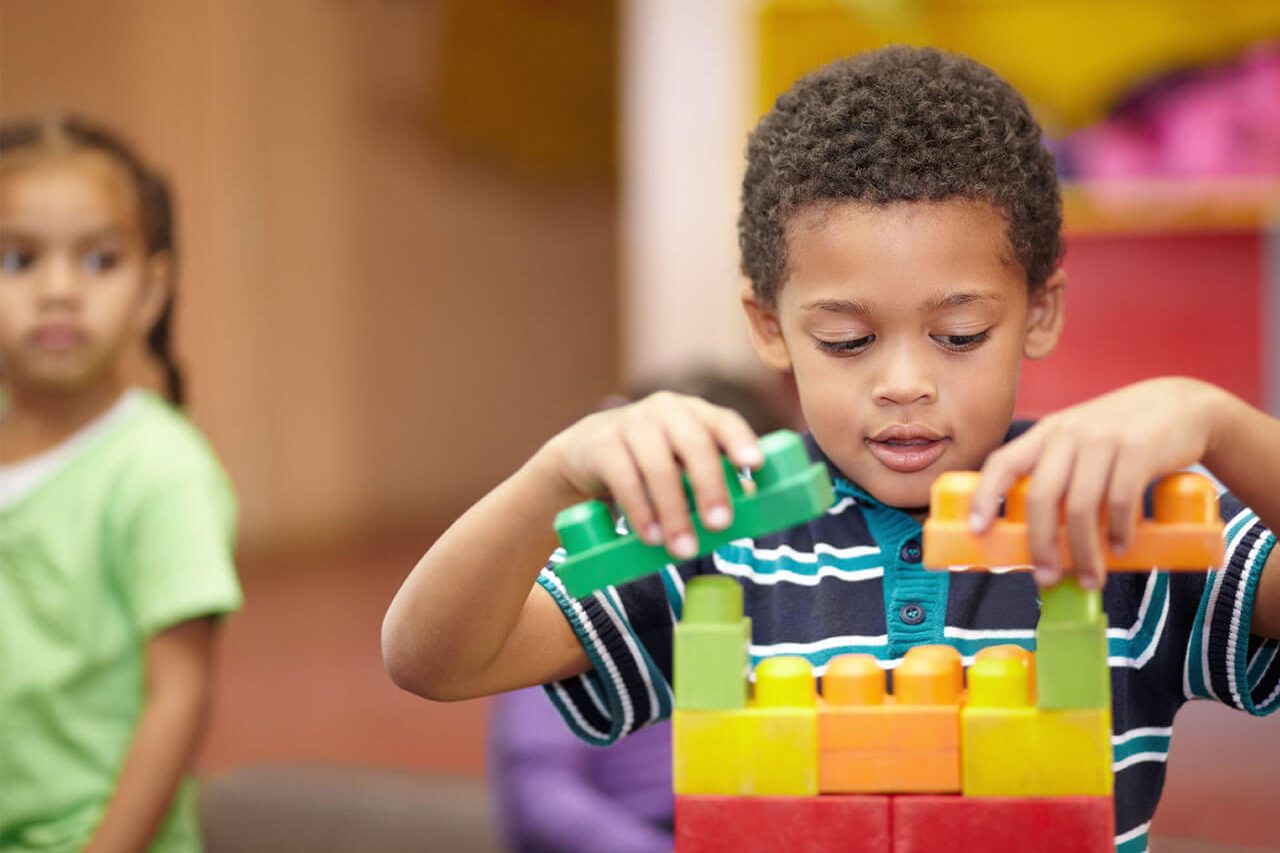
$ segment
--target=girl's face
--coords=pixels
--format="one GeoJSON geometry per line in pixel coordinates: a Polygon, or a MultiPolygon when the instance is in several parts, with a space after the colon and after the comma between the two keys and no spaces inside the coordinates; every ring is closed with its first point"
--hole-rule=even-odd
{"type": "Polygon", "coordinates": [[[53,156],[17,151],[0,172],[0,375],[16,389],[71,394],[89,390],[101,383],[121,383],[122,355],[147,333],[163,305],[166,257],[159,255],[148,256],[132,181],[126,170],[107,155],[89,151],[53,156]]]}

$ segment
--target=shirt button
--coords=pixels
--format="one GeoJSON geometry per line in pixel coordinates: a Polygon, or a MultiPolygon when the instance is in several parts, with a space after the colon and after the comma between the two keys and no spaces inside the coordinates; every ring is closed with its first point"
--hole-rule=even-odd
{"type": "Polygon", "coordinates": [[[899,618],[904,624],[913,626],[921,624],[925,618],[925,609],[916,603],[909,603],[900,607],[899,614],[899,618]]]}
{"type": "Polygon", "coordinates": [[[910,563],[919,563],[922,557],[922,553],[920,544],[918,540],[912,539],[904,543],[900,550],[900,559],[905,562],[910,563]]]}

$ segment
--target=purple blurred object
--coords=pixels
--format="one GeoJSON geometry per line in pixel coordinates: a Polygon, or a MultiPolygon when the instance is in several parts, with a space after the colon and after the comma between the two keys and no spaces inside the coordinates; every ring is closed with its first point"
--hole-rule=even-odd
{"type": "Polygon", "coordinates": [[[1258,45],[1227,65],[1179,72],[1160,78],[1127,97],[1108,118],[1067,138],[1056,148],[1065,154],[1072,177],[1104,179],[1152,177],[1193,178],[1257,176],[1280,176],[1280,43],[1258,45]]]}
{"type": "Polygon", "coordinates": [[[658,853],[671,850],[673,810],[670,725],[668,721],[643,729],[611,746],[600,748],[581,743],[564,723],[540,686],[497,696],[492,704],[489,726],[489,786],[500,833],[509,849],[526,853],[583,853],[606,850],[612,853],[658,853]]]}

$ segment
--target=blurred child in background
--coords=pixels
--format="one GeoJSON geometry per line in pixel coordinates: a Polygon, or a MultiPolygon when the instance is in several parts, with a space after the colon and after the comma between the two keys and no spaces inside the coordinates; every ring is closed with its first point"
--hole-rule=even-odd
{"type": "Polygon", "coordinates": [[[182,381],[169,352],[175,261],[171,201],[165,185],[118,137],[72,118],[0,124],[0,377],[4,391],[0,417],[0,834],[0,850],[185,851],[202,849],[194,783],[187,778],[209,707],[216,616],[237,609],[241,596],[232,559],[236,503],[228,480],[206,441],[174,407],[182,404],[182,381]],[[169,401],[134,386],[134,355],[146,344],[165,374],[169,401]]]}
{"type": "MultiPolygon", "coordinates": [[[[588,746],[564,724],[542,687],[531,687],[495,697],[489,724],[489,784],[499,830],[507,849],[521,853],[589,853],[606,849],[612,853],[659,853],[672,850],[674,809],[670,722],[664,720],[608,747],[588,746]]],[[[786,391],[700,370],[605,400],[601,409],[615,408],[663,389],[698,397],[739,412],[758,434],[794,425],[784,413],[795,408],[786,391]]]]}

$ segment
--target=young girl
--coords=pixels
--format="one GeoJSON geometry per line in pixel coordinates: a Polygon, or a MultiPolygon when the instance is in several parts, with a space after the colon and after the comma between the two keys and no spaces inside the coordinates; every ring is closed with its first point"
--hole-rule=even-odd
{"type": "Polygon", "coordinates": [[[240,593],[231,556],[236,507],[229,482],[203,437],[168,402],[132,385],[132,354],[145,343],[164,369],[171,404],[182,404],[182,379],[169,354],[175,242],[167,187],[121,141],[97,127],[64,117],[50,122],[0,124],[0,574],[0,850],[184,851],[201,849],[195,787],[187,778],[209,705],[215,617],[239,607],[240,593]]]}

